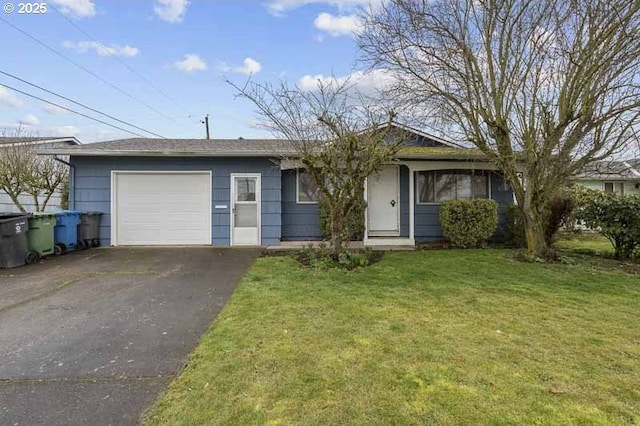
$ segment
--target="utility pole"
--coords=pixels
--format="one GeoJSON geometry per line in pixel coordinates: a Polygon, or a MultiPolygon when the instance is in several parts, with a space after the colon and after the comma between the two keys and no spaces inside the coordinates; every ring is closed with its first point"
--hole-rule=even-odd
{"type": "Polygon", "coordinates": [[[201,121],[201,123],[205,124],[206,130],[206,139],[208,140],[210,139],[209,122],[209,114],[208,114],[204,117],[204,121],[201,121]]]}

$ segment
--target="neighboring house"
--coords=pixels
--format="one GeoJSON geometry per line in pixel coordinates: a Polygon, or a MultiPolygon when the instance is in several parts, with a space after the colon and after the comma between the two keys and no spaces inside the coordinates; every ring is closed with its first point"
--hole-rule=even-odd
{"type": "Polygon", "coordinates": [[[623,160],[619,161],[607,161],[597,162],[586,167],[575,179],[576,183],[588,188],[608,192],[612,192],[626,195],[640,193],[640,160],[623,160]]]}
{"type": "MultiPolygon", "coordinates": [[[[53,149],[79,145],[82,144],[74,137],[0,137],[0,150],[9,146],[32,146],[38,149],[53,149]]],[[[19,210],[10,198],[4,191],[0,190],[0,212],[19,212],[19,210]]],[[[59,191],[53,194],[46,207],[46,211],[54,211],[60,209],[61,195],[59,191]]],[[[24,194],[19,197],[19,201],[27,211],[32,212],[35,208],[32,195],[24,194]]],[[[44,200],[43,196],[40,200],[44,200]]]]}
{"type": "MultiPolygon", "coordinates": [[[[79,210],[103,212],[100,227],[101,245],[212,245],[217,246],[278,245],[283,241],[317,240],[321,238],[316,189],[296,158],[296,151],[290,142],[279,140],[190,140],[129,139],[46,150],[41,154],[69,155],[71,165],[70,208],[79,210]]],[[[413,245],[417,242],[443,240],[438,214],[441,201],[456,198],[493,198],[503,207],[514,200],[512,191],[503,178],[487,160],[475,150],[462,148],[452,143],[412,129],[412,134],[393,164],[386,165],[379,175],[370,177],[365,190],[368,203],[366,218],[365,245],[413,245]]]]}

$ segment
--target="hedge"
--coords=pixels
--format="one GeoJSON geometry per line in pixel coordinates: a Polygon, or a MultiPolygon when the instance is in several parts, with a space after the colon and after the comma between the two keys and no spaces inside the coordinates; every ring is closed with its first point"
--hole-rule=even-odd
{"type": "Polygon", "coordinates": [[[439,216],[444,236],[454,245],[462,248],[483,246],[496,230],[498,223],[498,206],[495,201],[488,199],[476,199],[472,200],[452,200],[443,202],[440,207],[439,216]]]}

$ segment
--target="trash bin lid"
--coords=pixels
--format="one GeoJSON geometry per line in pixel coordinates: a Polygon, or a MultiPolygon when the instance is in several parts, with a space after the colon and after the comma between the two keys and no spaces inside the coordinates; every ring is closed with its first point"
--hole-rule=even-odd
{"type": "Polygon", "coordinates": [[[34,214],[33,212],[33,217],[42,218],[52,218],[57,217],[58,214],[54,212],[35,212],[34,214]]]}
{"type": "Polygon", "coordinates": [[[32,213],[25,213],[5,212],[0,212],[0,220],[17,218],[22,217],[30,217],[32,213]]]}
{"type": "Polygon", "coordinates": [[[99,216],[103,214],[103,212],[97,211],[89,211],[85,212],[82,212],[83,215],[87,215],[92,216],[96,215],[99,216]]]}
{"type": "Polygon", "coordinates": [[[55,213],[59,216],[66,216],[81,215],[82,212],[78,211],[68,210],[62,210],[55,213]]]}

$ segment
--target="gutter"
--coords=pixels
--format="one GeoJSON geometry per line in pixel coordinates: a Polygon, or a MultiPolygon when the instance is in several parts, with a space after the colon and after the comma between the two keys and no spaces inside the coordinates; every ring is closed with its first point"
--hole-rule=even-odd
{"type": "Polygon", "coordinates": [[[69,167],[69,178],[68,209],[73,211],[75,208],[75,166],[69,162],[60,158],[54,153],[53,159],[69,167]]]}
{"type": "Polygon", "coordinates": [[[79,157],[84,156],[123,157],[264,157],[268,158],[277,157],[284,157],[297,156],[297,153],[289,152],[285,153],[281,152],[270,152],[265,150],[257,152],[190,152],[182,151],[178,152],[156,151],[131,151],[77,150],[43,150],[38,152],[39,155],[63,155],[79,157]]]}

